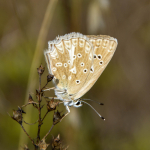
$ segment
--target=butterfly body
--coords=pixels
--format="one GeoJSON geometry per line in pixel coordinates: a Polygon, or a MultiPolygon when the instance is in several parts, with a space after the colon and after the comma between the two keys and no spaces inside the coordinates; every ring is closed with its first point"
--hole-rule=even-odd
{"type": "Polygon", "coordinates": [[[68,110],[70,106],[78,107],[82,106],[80,99],[94,84],[97,80],[111,59],[116,49],[117,45],[117,41],[116,39],[109,36],[105,36],[101,35],[97,36],[92,36],[88,35],[86,36],[79,33],[72,33],[62,36],[58,37],[54,40],[53,41],[49,41],[48,44],[49,45],[48,50],[44,52],[46,61],[49,73],[53,74],[54,76],[53,83],[54,81],[55,89],[55,94],[57,98],[63,101],[66,108],[68,110]]]}

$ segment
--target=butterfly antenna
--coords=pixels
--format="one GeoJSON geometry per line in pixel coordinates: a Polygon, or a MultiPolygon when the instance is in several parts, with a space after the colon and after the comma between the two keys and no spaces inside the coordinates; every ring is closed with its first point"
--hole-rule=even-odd
{"type": "Polygon", "coordinates": [[[81,100],[81,102],[82,102],[88,105],[97,113],[99,117],[103,119],[105,122],[105,118],[100,115],[94,108],[94,107],[90,105],[90,104],[86,102],[81,100]]]}
{"type": "Polygon", "coordinates": [[[88,100],[93,101],[99,104],[100,105],[104,105],[104,104],[94,100],[88,99],[80,99],[83,100],[88,100]]]}

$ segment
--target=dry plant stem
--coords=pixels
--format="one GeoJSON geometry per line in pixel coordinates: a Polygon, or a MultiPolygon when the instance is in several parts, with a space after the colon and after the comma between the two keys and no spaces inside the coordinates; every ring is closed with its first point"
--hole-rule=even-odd
{"type": "Polygon", "coordinates": [[[43,121],[49,112],[48,110],[41,121],[42,123],[43,121]]]}
{"type": "Polygon", "coordinates": [[[39,105],[38,109],[39,113],[38,128],[37,139],[37,144],[40,140],[40,136],[41,122],[41,99],[42,101],[41,96],[41,74],[39,74],[39,88],[38,99],[39,105]]]}
{"type": "Polygon", "coordinates": [[[30,104],[28,103],[26,104],[21,106],[21,108],[25,107],[30,104]]]}
{"type": "Polygon", "coordinates": [[[21,108],[28,106],[26,105],[35,104],[40,104],[36,102],[29,103],[29,102],[26,104],[21,106],[21,108]]]}
{"type": "Polygon", "coordinates": [[[47,137],[53,128],[54,127],[54,123],[48,132],[43,138],[44,139],[47,137]]]}
{"type": "Polygon", "coordinates": [[[22,125],[21,126],[23,130],[29,138],[34,146],[36,147],[36,146],[33,140],[26,131],[22,125]]]}
{"type": "MultiPolygon", "coordinates": [[[[35,73],[34,70],[39,62],[43,56],[42,54],[43,54],[44,45],[46,40],[45,40],[47,36],[48,32],[47,32],[49,28],[54,12],[55,9],[57,4],[58,0],[49,0],[48,6],[47,6],[43,21],[41,27],[37,42],[37,43],[34,56],[31,66],[29,77],[26,93],[25,103],[27,103],[28,96],[28,92],[31,91],[33,91],[36,84],[36,80],[34,79],[35,75],[34,77],[35,73]]],[[[18,144],[18,150],[20,150],[20,145],[24,145],[22,144],[27,143],[27,139],[23,132],[20,133],[20,138],[19,138],[20,140],[18,144]]],[[[25,116],[25,120],[28,120],[30,123],[31,117],[30,118],[31,110],[30,108],[26,108],[28,109],[27,111],[29,115],[27,115],[25,116]]],[[[29,127],[25,130],[29,131],[29,127]]]]}
{"type": "Polygon", "coordinates": [[[43,88],[42,87],[41,91],[47,86],[48,82],[47,82],[43,88]]]}
{"type": "Polygon", "coordinates": [[[28,123],[24,121],[24,123],[25,123],[29,125],[33,125],[37,123],[38,121],[38,120],[34,123],[28,123]]]}

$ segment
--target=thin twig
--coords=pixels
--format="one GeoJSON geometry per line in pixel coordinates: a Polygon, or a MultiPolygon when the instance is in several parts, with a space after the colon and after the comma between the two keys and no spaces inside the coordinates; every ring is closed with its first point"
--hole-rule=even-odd
{"type": "Polygon", "coordinates": [[[54,127],[54,123],[48,132],[43,138],[44,139],[47,137],[53,128],[54,127]]]}
{"type": "MultiPolygon", "coordinates": [[[[35,79],[35,73],[34,69],[38,66],[37,65],[43,56],[42,54],[43,54],[44,45],[48,34],[48,32],[47,32],[49,28],[50,24],[51,23],[54,12],[55,9],[57,4],[58,0],[49,0],[48,6],[47,6],[43,21],[41,27],[37,42],[37,43],[34,55],[33,60],[32,62],[30,71],[28,81],[26,92],[25,104],[26,102],[27,104],[28,95],[28,91],[33,91],[36,83],[35,82],[34,77],[35,79]]],[[[20,134],[20,138],[19,138],[20,140],[18,144],[18,150],[20,149],[20,145],[24,144],[22,143],[27,143],[27,139],[24,135],[22,131],[20,134]]],[[[28,115],[25,116],[26,119],[24,120],[28,119],[29,122],[31,119],[30,114],[31,116],[31,109],[29,106],[27,109],[28,115]]],[[[28,125],[28,128],[25,130],[29,130],[30,125],[29,127],[28,125]]]]}
{"type": "Polygon", "coordinates": [[[35,146],[35,144],[33,140],[26,131],[22,125],[21,126],[23,130],[29,138],[34,146],[35,146]]]}
{"type": "Polygon", "coordinates": [[[47,115],[49,111],[48,110],[41,121],[42,123],[43,121],[47,115]]]}
{"type": "Polygon", "coordinates": [[[32,101],[33,102],[29,102],[26,104],[21,106],[21,108],[22,108],[30,104],[39,104],[39,103],[32,101]]]}
{"type": "Polygon", "coordinates": [[[42,87],[41,91],[47,86],[48,82],[44,85],[46,86],[43,86],[43,89],[42,87]]]}
{"type": "Polygon", "coordinates": [[[37,139],[37,144],[40,140],[40,136],[41,122],[41,91],[40,93],[41,89],[41,74],[39,74],[39,88],[38,99],[39,105],[38,109],[39,113],[38,128],[37,139]]]}
{"type": "Polygon", "coordinates": [[[22,109],[24,107],[30,104],[28,103],[26,104],[21,106],[22,109]]]}
{"type": "Polygon", "coordinates": [[[29,125],[33,125],[37,123],[38,121],[38,120],[34,123],[28,123],[24,121],[24,123],[25,123],[29,125]]]}

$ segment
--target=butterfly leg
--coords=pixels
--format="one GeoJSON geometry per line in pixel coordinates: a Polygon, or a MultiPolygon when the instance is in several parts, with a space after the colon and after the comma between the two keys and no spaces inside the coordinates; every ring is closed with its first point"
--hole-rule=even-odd
{"type": "Polygon", "coordinates": [[[66,107],[67,112],[62,118],[60,121],[62,121],[62,119],[66,117],[70,112],[69,106],[67,104],[66,107]]]}
{"type": "Polygon", "coordinates": [[[41,91],[47,91],[54,90],[56,88],[54,87],[50,88],[47,88],[41,91]]]}
{"type": "Polygon", "coordinates": [[[59,99],[56,97],[49,97],[43,96],[44,98],[51,99],[59,99]]]}

